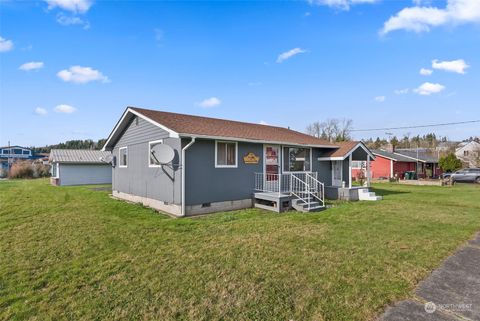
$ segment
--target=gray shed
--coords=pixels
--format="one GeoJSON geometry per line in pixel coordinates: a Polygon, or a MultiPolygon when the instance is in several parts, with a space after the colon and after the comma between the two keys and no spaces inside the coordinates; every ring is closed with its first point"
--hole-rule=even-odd
{"type": "Polygon", "coordinates": [[[52,185],[64,186],[71,185],[112,184],[112,168],[110,163],[106,162],[111,155],[111,152],[92,150],[52,149],[50,153],[49,160],[51,164],[51,181],[52,185]]]}

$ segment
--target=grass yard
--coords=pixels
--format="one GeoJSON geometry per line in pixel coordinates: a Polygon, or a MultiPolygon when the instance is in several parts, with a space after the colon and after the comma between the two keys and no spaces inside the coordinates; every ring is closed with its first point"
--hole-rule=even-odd
{"type": "Polygon", "coordinates": [[[25,320],[73,319],[190,320],[369,320],[381,313],[386,305],[412,295],[414,287],[458,247],[480,230],[480,187],[471,185],[448,187],[432,187],[376,184],[376,194],[385,196],[381,202],[339,203],[337,207],[318,213],[303,214],[295,212],[278,214],[252,209],[184,219],[173,219],[140,206],[110,199],[107,191],[92,190],[87,187],[52,187],[46,180],[0,181],[0,319],[25,320]]]}

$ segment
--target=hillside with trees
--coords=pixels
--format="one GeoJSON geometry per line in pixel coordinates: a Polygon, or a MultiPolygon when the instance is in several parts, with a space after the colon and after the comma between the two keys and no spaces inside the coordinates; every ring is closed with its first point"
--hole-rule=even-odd
{"type": "Polygon", "coordinates": [[[106,142],[106,139],[101,139],[97,141],[94,141],[90,139],[85,140],[72,140],[57,144],[40,147],[32,147],[34,153],[49,153],[51,149],[83,149],[100,150],[106,142]]]}

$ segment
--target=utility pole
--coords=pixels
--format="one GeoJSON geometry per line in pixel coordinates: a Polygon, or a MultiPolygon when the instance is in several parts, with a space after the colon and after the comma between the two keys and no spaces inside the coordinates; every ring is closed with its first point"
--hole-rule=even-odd
{"type": "Polygon", "coordinates": [[[10,141],[8,141],[8,150],[7,163],[8,173],[10,173],[11,163],[12,163],[11,154],[10,141]]]}

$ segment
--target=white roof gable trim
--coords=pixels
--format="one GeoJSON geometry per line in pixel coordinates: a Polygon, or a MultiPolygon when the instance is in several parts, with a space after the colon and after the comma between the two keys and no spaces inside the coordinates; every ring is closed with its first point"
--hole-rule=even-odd
{"type": "Polygon", "coordinates": [[[318,159],[319,161],[328,160],[344,160],[348,157],[356,150],[360,147],[374,160],[375,159],[375,155],[361,142],[358,143],[358,144],[351,148],[351,149],[345,156],[341,157],[340,156],[334,157],[319,157],[318,159]]]}
{"type": "Polygon", "coordinates": [[[116,133],[120,126],[124,121],[127,115],[130,113],[145,120],[158,127],[168,132],[170,137],[176,138],[180,137],[178,133],[163,125],[130,108],[127,108],[123,114],[121,118],[117,123],[115,127],[110,134],[107,140],[102,149],[102,151],[105,151],[105,147],[109,144],[115,133],[116,133]]]}

